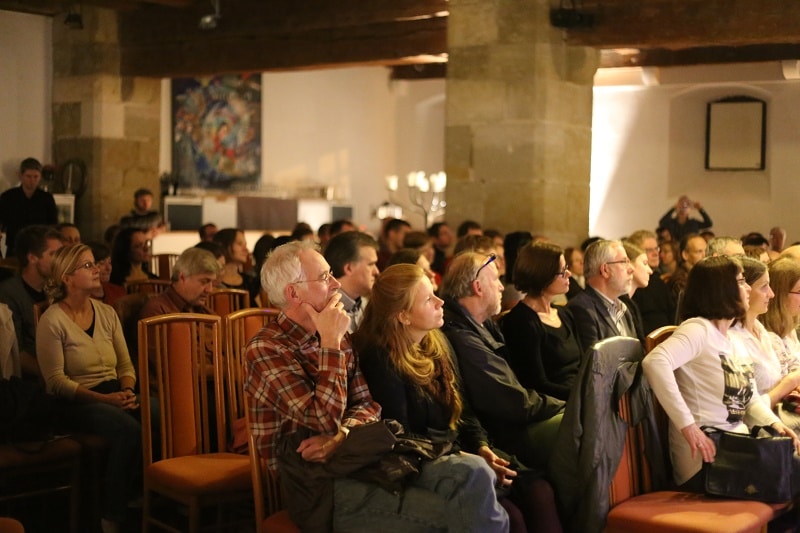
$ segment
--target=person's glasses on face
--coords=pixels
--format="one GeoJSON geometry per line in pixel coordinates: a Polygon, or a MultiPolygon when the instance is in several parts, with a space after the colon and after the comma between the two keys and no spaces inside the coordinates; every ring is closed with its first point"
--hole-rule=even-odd
{"type": "Polygon", "coordinates": [[[99,264],[91,261],[88,261],[84,263],[79,265],[69,273],[73,274],[80,270],[88,270],[90,271],[99,268],[99,264]]]}
{"type": "Polygon", "coordinates": [[[556,275],[557,278],[568,278],[571,274],[568,268],[569,267],[565,267],[557,272],[556,275]]]}
{"type": "Polygon", "coordinates": [[[618,264],[623,264],[627,266],[631,264],[630,260],[627,258],[623,260],[611,261],[606,262],[607,265],[618,264]]]}
{"type": "Polygon", "coordinates": [[[482,270],[492,263],[497,260],[497,255],[493,253],[489,254],[488,253],[487,259],[477,271],[475,275],[474,279],[477,280],[482,270]]]}
{"type": "Polygon", "coordinates": [[[296,281],[293,283],[306,283],[321,282],[327,285],[333,278],[332,270],[329,270],[322,273],[317,279],[307,280],[302,280],[296,281]]]}

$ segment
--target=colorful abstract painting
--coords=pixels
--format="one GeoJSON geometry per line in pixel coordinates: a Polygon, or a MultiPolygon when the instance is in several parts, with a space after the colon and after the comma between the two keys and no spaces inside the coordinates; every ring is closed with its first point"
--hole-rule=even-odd
{"type": "Polygon", "coordinates": [[[207,188],[218,189],[247,188],[258,183],[260,179],[261,147],[261,75],[256,73],[224,75],[204,78],[172,79],[173,129],[173,173],[181,188],[207,188]]]}

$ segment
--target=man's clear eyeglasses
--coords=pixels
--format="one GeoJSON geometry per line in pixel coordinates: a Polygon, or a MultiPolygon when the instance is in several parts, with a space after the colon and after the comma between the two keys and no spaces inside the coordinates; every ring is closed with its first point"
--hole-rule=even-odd
{"type": "Polygon", "coordinates": [[[78,266],[70,273],[74,273],[82,269],[87,270],[93,270],[100,267],[99,263],[97,263],[90,261],[88,261],[78,266]]]}
{"type": "Polygon", "coordinates": [[[609,265],[614,264],[621,264],[630,265],[631,263],[629,259],[627,258],[623,260],[611,261],[605,263],[609,265]]]}
{"type": "Polygon", "coordinates": [[[493,253],[489,254],[488,253],[487,259],[477,271],[474,279],[477,280],[481,271],[496,260],[497,259],[497,255],[493,253]]]}
{"type": "Polygon", "coordinates": [[[332,270],[324,272],[316,279],[308,280],[302,280],[296,281],[293,283],[304,283],[321,282],[325,284],[329,283],[333,277],[332,270]]]}

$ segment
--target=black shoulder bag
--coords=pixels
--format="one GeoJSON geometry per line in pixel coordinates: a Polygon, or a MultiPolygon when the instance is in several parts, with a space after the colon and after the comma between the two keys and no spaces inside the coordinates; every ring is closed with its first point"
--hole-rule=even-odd
{"type": "Polygon", "coordinates": [[[716,446],[716,455],[713,463],[704,463],[706,493],[711,495],[773,503],[785,502],[791,500],[795,491],[792,483],[794,463],[794,448],[792,438],[781,436],[771,427],[754,427],[750,435],[724,431],[704,425],[703,430],[716,446]],[[770,436],[758,436],[762,428],[770,436]]]}

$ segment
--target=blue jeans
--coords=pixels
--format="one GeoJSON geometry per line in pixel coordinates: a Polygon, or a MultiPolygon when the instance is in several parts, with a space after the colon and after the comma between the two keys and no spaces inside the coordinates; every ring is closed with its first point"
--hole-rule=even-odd
{"type": "Polygon", "coordinates": [[[495,490],[496,476],[483,459],[474,455],[462,454],[445,456],[423,464],[420,475],[401,493],[393,494],[376,485],[345,478],[334,480],[334,531],[341,532],[420,533],[424,532],[483,533],[508,532],[509,520],[506,512],[498,502],[495,490]]]}
{"type": "Polygon", "coordinates": [[[125,520],[129,492],[134,480],[142,468],[141,435],[141,423],[133,416],[138,416],[138,411],[127,411],[112,405],[100,403],[68,403],[65,414],[67,427],[83,432],[100,435],[109,443],[108,457],[103,482],[104,502],[103,517],[116,522],[121,522],[125,520]]]}

